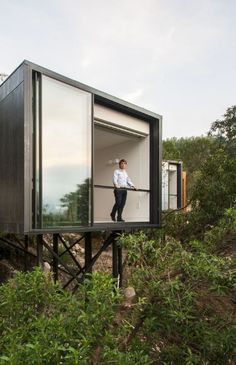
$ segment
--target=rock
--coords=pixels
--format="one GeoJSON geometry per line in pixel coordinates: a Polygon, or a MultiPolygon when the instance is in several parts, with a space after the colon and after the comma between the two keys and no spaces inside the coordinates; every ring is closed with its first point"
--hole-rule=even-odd
{"type": "Polygon", "coordinates": [[[125,298],[130,300],[134,299],[134,298],[136,295],[135,289],[132,287],[128,287],[124,289],[124,296],[125,298]]]}
{"type": "Polygon", "coordinates": [[[75,247],[75,249],[77,252],[78,253],[84,254],[85,251],[83,247],[82,247],[78,244],[76,244],[75,247]]]}
{"type": "Polygon", "coordinates": [[[53,276],[51,271],[51,267],[49,263],[45,261],[43,264],[43,272],[46,282],[51,282],[49,281],[53,280],[53,276]]]}
{"type": "Polygon", "coordinates": [[[48,262],[44,262],[43,266],[43,270],[45,274],[49,274],[51,271],[51,267],[49,263],[48,262]]]}

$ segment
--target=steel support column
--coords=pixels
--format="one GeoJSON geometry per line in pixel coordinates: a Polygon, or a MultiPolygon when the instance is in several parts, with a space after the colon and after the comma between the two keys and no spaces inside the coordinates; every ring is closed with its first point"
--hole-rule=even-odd
{"type": "Polygon", "coordinates": [[[112,244],[112,269],[113,277],[117,279],[118,281],[118,286],[121,287],[122,285],[122,247],[118,244],[116,240],[117,236],[120,232],[116,232],[112,244]]]}
{"type": "Polygon", "coordinates": [[[28,254],[29,240],[29,236],[25,235],[24,238],[24,247],[25,245],[24,249],[25,247],[24,258],[24,271],[26,272],[28,269],[28,254]]]}
{"type": "Polygon", "coordinates": [[[58,281],[58,234],[53,234],[53,250],[56,255],[54,256],[53,257],[53,265],[52,263],[53,269],[53,275],[54,281],[58,281]]]}
{"type": "Polygon", "coordinates": [[[123,273],[122,255],[122,249],[121,245],[118,244],[117,251],[118,266],[119,280],[119,287],[122,287],[123,273]]]}
{"type": "Polygon", "coordinates": [[[37,236],[37,240],[36,238],[37,242],[37,265],[43,267],[43,236],[44,235],[40,234],[38,235],[37,236]]]}
{"type": "Polygon", "coordinates": [[[92,260],[92,245],[91,232],[87,232],[85,235],[85,272],[88,273],[92,273],[92,266],[90,265],[92,260]]]}
{"type": "Polygon", "coordinates": [[[113,276],[114,278],[118,278],[119,273],[118,268],[118,249],[117,244],[115,240],[113,240],[112,245],[112,270],[113,276]]]}

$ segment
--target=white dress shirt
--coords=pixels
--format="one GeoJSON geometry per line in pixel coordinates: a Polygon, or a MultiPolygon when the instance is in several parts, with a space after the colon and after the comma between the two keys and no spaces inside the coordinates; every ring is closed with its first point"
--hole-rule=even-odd
{"type": "Polygon", "coordinates": [[[114,172],[113,179],[113,183],[116,187],[123,188],[134,187],[134,185],[129,177],[127,173],[124,169],[116,169],[114,172]]]}

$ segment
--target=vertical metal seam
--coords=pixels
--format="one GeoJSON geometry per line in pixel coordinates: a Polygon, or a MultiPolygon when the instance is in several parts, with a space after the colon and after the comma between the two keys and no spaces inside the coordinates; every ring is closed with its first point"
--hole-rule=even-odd
{"type": "Polygon", "coordinates": [[[42,201],[43,197],[42,184],[42,178],[43,180],[42,173],[43,175],[42,168],[42,121],[42,74],[38,74],[39,78],[39,128],[38,133],[39,153],[39,157],[38,155],[39,161],[39,223],[38,221],[39,228],[43,228],[42,209],[42,201]]]}
{"type": "Polygon", "coordinates": [[[91,220],[90,225],[93,226],[94,224],[94,94],[91,94],[92,103],[91,118],[91,176],[90,195],[90,207],[91,211],[90,218],[91,220]]]}

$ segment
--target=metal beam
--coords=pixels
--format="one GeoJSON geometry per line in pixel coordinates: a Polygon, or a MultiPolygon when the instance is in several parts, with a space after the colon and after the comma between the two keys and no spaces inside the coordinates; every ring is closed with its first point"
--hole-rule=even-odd
{"type": "Polygon", "coordinates": [[[90,273],[92,272],[92,266],[91,268],[90,264],[92,260],[92,247],[91,232],[89,232],[85,234],[85,264],[84,269],[85,267],[85,272],[90,273]]]}
{"type": "Polygon", "coordinates": [[[43,267],[43,235],[37,235],[36,242],[37,240],[37,265],[41,267],[43,267]]]}
{"type": "Polygon", "coordinates": [[[64,263],[62,259],[58,256],[50,246],[51,245],[47,244],[43,239],[42,242],[42,243],[45,248],[47,248],[47,250],[51,253],[53,257],[55,257],[62,266],[64,266],[64,267],[67,271],[73,278],[74,279],[78,281],[79,283],[79,280],[76,275],[77,274],[74,274],[68,266],[68,265],[64,263]]]}
{"type": "Polygon", "coordinates": [[[55,282],[58,281],[58,234],[53,234],[53,250],[56,255],[56,256],[53,257],[53,277],[55,282]]]}
{"type": "Polygon", "coordinates": [[[28,254],[29,240],[29,236],[25,235],[24,238],[25,247],[24,260],[24,270],[27,271],[28,269],[28,254]]]}

